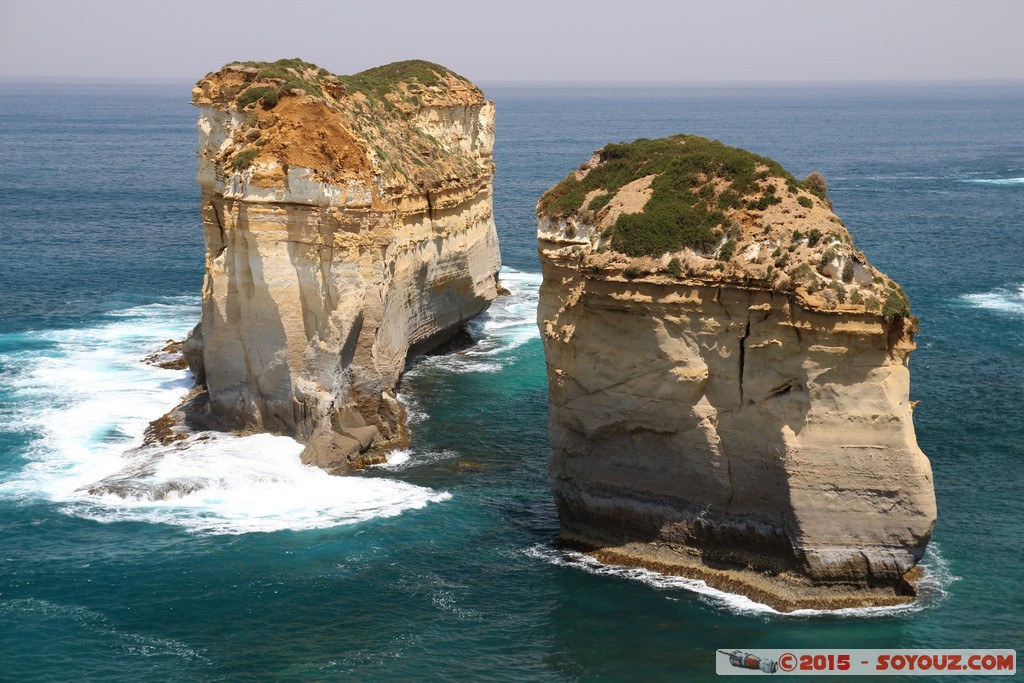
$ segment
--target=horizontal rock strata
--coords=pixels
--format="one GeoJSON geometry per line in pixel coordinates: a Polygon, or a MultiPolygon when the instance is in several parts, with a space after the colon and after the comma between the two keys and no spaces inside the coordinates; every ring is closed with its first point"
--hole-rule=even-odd
{"type": "Polygon", "coordinates": [[[426,62],[401,62],[351,76],[337,76],[295,59],[272,63],[235,63],[205,77],[194,89],[192,103],[199,109],[199,170],[206,255],[201,321],[184,347],[191,368],[208,392],[202,409],[228,427],[290,435],[307,444],[302,459],[339,473],[366,465],[382,449],[401,441],[403,412],[394,392],[408,357],[445,341],[496,297],[500,260],[492,210],[494,107],[476,86],[446,69],[426,62]]]}
{"type": "Polygon", "coordinates": [[[538,313],[548,368],[551,442],[550,479],[560,516],[563,542],[594,552],[599,559],[695,577],[726,590],[743,593],[782,610],[894,604],[913,598],[917,564],[932,533],[935,505],[930,465],[914,440],[908,362],[915,324],[900,288],[865,262],[821,191],[798,182],[771,161],[749,155],[720,162],[706,140],[681,136],[654,143],[698,148],[703,160],[671,181],[671,189],[702,203],[701,223],[664,251],[660,242],[644,252],[622,216],[642,216],[667,185],[658,181],[686,163],[657,164],[657,144],[649,161],[622,163],[622,149],[604,150],[546,195],[539,205],[539,245],[544,277],[538,313]]]}

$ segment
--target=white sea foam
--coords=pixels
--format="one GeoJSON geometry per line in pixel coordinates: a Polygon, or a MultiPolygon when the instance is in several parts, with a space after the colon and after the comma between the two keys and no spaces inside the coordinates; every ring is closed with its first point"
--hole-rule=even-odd
{"type": "MultiPolygon", "coordinates": [[[[331,477],[298,461],[301,446],[289,438],[267,435],[235,436],[205,432],[168,447],[140,447],[146,425],[178,403],[192,384],[189,372],[159,369],[138,361],[171,339],[182,339],[199,315],[195,297],[181,297],[116,313],[110,322],[86,328],[45,332],[33,335],[48,348],[23,352],[1,359],[6,367],[19,369],[4,376],[2,387],[16,399],[0,416],[35,437],[26,455],[26,466],[0,481],[0,496],[57,501],[67,513],[101,521],[146,521],[178,525],[197,532],[226,533],[318,528],[389,516],[451,498],[449,494],[380,477],[331,477]]],[[[423,366],[454,372],[499,372],[510,352],[538,336],[535,317],[541,275],[503,269],[500,280],[512,294],[498,298],[486,313],[470,323],[469,328],[478,344],[460,353],[421,359],[423,366]]],[[[455,456],[450,451],[397,451],[381,468],[396,471],[455,456]]],[[[402,396],[412,425],[427,418],[419,405],[402,396]]]]}
{"type": "Polygon", "coordinates": [[[501,282],[511,293],[506,296],[498,298],[484,316],[484,330],[489,337],[496,338],[507,349],[516,348],[532,339],[539,338],[539,331],[536,324],[536,313],[542,276],[538,273],[525,273],[505,268],[501,272],[501,282]]]}
{"type": "Polygon", "coordinates": [[[61,498],[83,484],[106,475],[119,466],[121,452],[129,443],[140,441],[147,423],[177,403],[191,385],[188,372],[159,369],[139,362],[144,355],[160,348],[168,338],[181,338],[199,312],[195,305],[151,305],[124,312],[116,321],[84,329],[57,330],[29,335],[51,345],[46,351],[23,351],[4,360],[18,371],[4,377],[5,388],[15,397],[4,416],[9,426],[38,435],[27,454],[30,460],[24,470],[0,486],[0,492],[61,498]]]}
{"type": "Polygon", "coordinates": [[[559,566],[572,568],[596,575],[617,577],[642,583],[660,590],[685,590],[697,594],[712,605],[739,614],[754,614],[769,615],[781,618],[830,616],[835,617],[868,618],[891,616],[916,612],[935,606],[946,599],[950,585],[959,578],[952,574],[937,545],[932,542],[921,565],[923,575],[918,584],[918,599],[909,604],[883,607],[850,608],[835,610],[798,610],[791,612],[780,612],[769,606],[755,601],[745,596],[718,590],[700,580],[662,574],[642,568],[602,563],[589,555],[539,544],[524,551],[527,556],[559,566]]]}
{"type": "Polygon", "coordinates": [[[964,295],[963,299],[975,307],[1024,316],[1024,285],[1017,285],[1011,288],[998,288],[989,293],[970,294],[964,295]]]}
{"type": "Polygon", "coordinates": [[[640,582],[661,590],[686,590],[710,598],[716,603],[733,611],[743,613],[777,612],[773,609],[742,596],[721,591],[709,586],[704,581],[676,576],[665,575],[642,568],[603,563],[586,554],[568,550],[555,549],[544,545],[536,545],[524,551],[528,556],[546,561],[557,566],[573,568],[595,575],[616,577],[640,582]]]}
{"type": "Polygon", "coordinates": [[[375,466],[382,468],[395,469],[407,464],[410,460],[412,455],[412,451],[408,449],[401,449],[389,452],[386,457],[386,462],[375,466]]]}
{"type": "Polygon", "coordinates": [[[373,466],[377,468],[393,471],[400,471],[440,461],[453,459],[458,457],[458,453],[450,450],[435,451],[431,450],[420,451],[413,449],[395,451],[387,455],[387,462],[373,466]]]}
{"type": "Polygon", "coordinates": [[[68,511],[101,521],[131,520],[172,523],[200,532],[233,533],[320,528],[392,516],[450,498],[449,494],[387,479],[356,477],[334,477],[317,468],[303,465],[297,456],[303,447],[290,438],[263,434],[242,437],[202,432],[185,443],[161,449],[144,449],[139,457],[144,458],[144,477],[140,480],[132,476],[114,479],[115,494],[95,496],[82,491],[68,499],[68,511]],[[128,496],[118,484],[130,487],[128,496]]]}
{"type": "Polygon", "coordinates": [[[15,369],[0,380],[15,400],[3,409],[3,418],[34,437],[24,467],[0,480],[0,496],[27,499],[44,498],[56,502],[69,514],[106,522],[131,520],[173,524],[198,532],[223,533],[319,528],[390,516],[450,498],[449,494],[380,477],[334,477],[299,462],[300,445],[290,438],[263,434],[242,437],[206,432],[169,447],[139,447],[146,425],[178,403],[191,386],[190,373],[150,367],[139,360],[169,339],[181,339],[199,314],[195,300],[127,309],[110,322],[87,328],[40,333],[33,335],[50,346],[44,351],[22,351],[3,358],[4,365],[15,369]]]}
{"type": "Polygon", "coordinates": [[[412,426],[423,422],[428,416],[419,403],[414,397],[403,393],[399,393],[395,395],[400,404],[401,403],[406,413],[406,421],[408,425],[412,426]]]}
{"type": "Polygon", "coordinates": [[[1015,178],[1002,178],[986,179],[982,178],[976,179],[965,179],[963,182],[979,184],[998,185],[1006,185],[1010,186],[1015,185],[1024,185],[1024,177],[1019,177],[1015,178]]]}
{"type": "Polygon", "coordinates": [[[500,275],[502,285],[511,293],[497,298],[487,311],[468,323],[466,327],[476,343],[470,348],[451,354],[417,358],[411,372],[434,368],[440,368],[457,373],[496,373],[502,370],[511,352],[539,336],[536,320],[536,312],[542,275],[535,273],[529,273],[503,268],[500,275]]]}

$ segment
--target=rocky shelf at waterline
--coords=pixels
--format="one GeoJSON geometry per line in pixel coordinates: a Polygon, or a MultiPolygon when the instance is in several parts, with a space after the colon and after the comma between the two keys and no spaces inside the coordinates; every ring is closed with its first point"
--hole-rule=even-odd
{"type": "Polygon", "coordinates": [[[869,264],[828,202],[824,180],[816,174],[801,183],[772,160],[693,135],[607,146],[545,194],[538,206],[538,241],[544,277],[538,313],[548,371],[551,445],[550,478],[560,517],[562,539],[601,558],[699,578],[716,587],[741,592],[782,610],[894,604],[913,599],[918,563],[930,538],[936,512],[930,464],[915,442],[907,365],[916,325],[903,289],[869,264]]]}
{"type": "Polygon", "coordinates": [[[500,259],[492,209],[494,106],[474,84],[439,65],[421,61],[398,62],[350,76],[337,76],[299,59],[272,62],[236,62],[206,76],[194,88],[192,102],[199,110],[199,173],[206,254],[201,320],[184,345],[184,355],[204,392],[167,417],[159,432],[170,439],[184,417],[199,425],[289,435],[305,444],[302,460],[342,474],[382,459],[384,451],[402,444],[405,418],[394,391],[409,356],[446,342],[497,296],[500,259]]]}

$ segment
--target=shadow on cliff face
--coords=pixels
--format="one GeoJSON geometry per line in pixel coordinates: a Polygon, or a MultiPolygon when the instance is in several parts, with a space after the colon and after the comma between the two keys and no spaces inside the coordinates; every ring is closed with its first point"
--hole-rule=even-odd
{"type": "MultiPolygon", "coordinates": [[[[215,254],[206,257],[223,268],[222,277],[208,276],[213,281],[210,304],[204,302],[203,341],[204,369],[212,410],[234,427],[255,427],[274,433],[294,435],[296,428],[295,408],[292,400],[293,388],[286,358],[280,351],[287,348],[286,321],[271,312],[291,308],[281,298],[288,293],[276,274],[265,270],[264,260],[268,257],[257,245],[250,208],[245,203],[213,198],[225,245],[215,254]]],[[[208,250],[213,242],[208,234],[208,250]]]]}
{"type": "MultiPolygon", "coordinates": [[[[591,551],[629,548],[651,567],[679,563],[715,569],[750,570],[798,582],[906,588],[901,577],[922,554],[927,536],[893,544],[891,530],[900,524],[880,507],[886,499],[913,507],[918,501],[899,494],[899,485],[890,483],[891,453],[912,455],[906,425],[907,406],[894,399],[906,368],[890,355],[883,330],[800,309],[785,293],[686,286],[631,282],[628,295],[641,303],[635,311],[624,307],[620,283],[581,279],[561,271],[544,279],[573,292],[573,305],[545,315],[557,330],[571,330],[569,345],[548,341],[552,411],[551,483],[562,524],[562,542],[591,551]]],[[[564,302],[569,296],[561,291],[552,298],[564,302]]]]}
{"type": "MultiPolygon", "coordinates": [[[[467,326],[463,326],[458,328],[452,336],[425,352],[426,356],[441,356],[465,351],[475,346],[479,340],[474,338],[467,326]]],[[[409,364],[415,362],[415,356],[410,358],[409,364]]]]}
{"type": "MultiPolygon", "coordinates": [[[[718,568],[746,568],[772,573],[799,571],[801,563],[793,541],[799,532],[792,512],[785,461],[786,437],[803,431],[809,407],[805,367],[787,367],[770,357],[778,347],[793,348],[797,337],[748,349],[752,341],[768,335],[766,314],[752,321],[751,306],[771,302],[770,295],[736,291],[731,298],[716,288],[680,290],[679,297],[692,299],[693,312],[647,302],[641,315],[625,309],[615,298],[614,284],[587,281],[573,322],[573,353],[551,363],[571,379],[554,381],[557,425],[551,474],[565,541],[595,548],[633,544],[682,552],[691,560],[718,568]],[[627,339],[623,357],[608,358],[610,344],[627,339]]],[[[630,288],[638,299],[654,303],[667,297],[663,286],[634,283],[630,288]]]]}
{"type": "Polygon", "coordinates": [[[556,489],[555,497],[562,529],[557,543],[562,547],[588,552],[628,547],[644,556],[645,566],[670,565],[681,559],[687,564],[697,564],[716,569],[745,569],[776,575],[785,572],[799,572],[802,568],[791,542],[792,531],[772,520],[728,515],[699,504],[665,496],[652,496],[641,491],[608,487],[598,493],[592,486],[585,489],[560,482],[556,489]]]}

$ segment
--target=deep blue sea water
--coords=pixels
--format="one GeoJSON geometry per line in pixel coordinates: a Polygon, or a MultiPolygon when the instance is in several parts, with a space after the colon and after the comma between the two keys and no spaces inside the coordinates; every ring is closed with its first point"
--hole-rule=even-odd
{"type": "Polygon", "coordinates": [[[1020,502],[1024,473],[1024,85],[669,86],[493,85],[484,88],[497,105],[495,208],[510,296],[476,324],[483,341],[467,354],[423,360],[408,372],[401,391],[412,416],[413,446],[385,466],[352,478],[333,478],[296,465],[294,442],[273,436],[215,439],[186,458],[166,457],[152,481],[193,478],[202,488],[183,499],[159,502],[90,496],[76,489],[120,468],[147,422],[173,405],[190,384],[186,373],[150,368],[138,359],[191,328],[198,314],[203,257],[195,169],[196,134],[188,84],[28,84],[0,83],[0,466],[0,679],[15,681],[399,680],[646,681],[712,680],[716,648],[1018,648],[1024,647],[1024,535],[1020,502]],[[821,170],[837,211],[871,261],[903,284],[922,323],[911,365],[918,441],[933,463],[939,511],[924,597],[912,608],[832,614],[780,615],[744,600],[642,572],[603,567],[552,548],[558,524],[547,488],[546,379],[534,318],[539,266],[535,250],[533,207],[540,194],[607,142],[680,133],[704,135],[775,158],[798,176],[821,170]]]}

